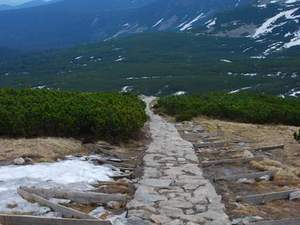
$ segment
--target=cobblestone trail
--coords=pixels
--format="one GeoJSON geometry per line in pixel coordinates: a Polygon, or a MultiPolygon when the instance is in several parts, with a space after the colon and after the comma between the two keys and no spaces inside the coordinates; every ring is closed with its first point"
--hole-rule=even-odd
{"type": "Polygon", "coordinates": [[[147,112],[151,119],[150,124],[150,129],[153,140],[146,152],[144,159],[144,176],[139,182],[137,190],[134,199],[128,203],[128,225],[148,225],[152,224],[171,225],[230,225],[228,217],[224,212],[224,206],[221,202],[221,197],[217,195],[214,188],[209,181],[203,177],[202,170],[198,167],[199,162],[191,143],[182,139],[173,124],[167,122],[159,116],[154,114],[150,109],[149,105],[153,98],[148,98],[145,100],[148,106],[147,112]]]}

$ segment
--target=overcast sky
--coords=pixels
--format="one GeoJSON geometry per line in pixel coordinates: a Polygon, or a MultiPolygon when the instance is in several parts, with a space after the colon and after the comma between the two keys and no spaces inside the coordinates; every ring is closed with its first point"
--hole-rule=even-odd
{"type": "MultiPolygon", "coordinates": [[[[32,0],[0,0],[0,6],[1,4],[16,5],[21,4],[32,0]]],[[[44,0],[47,1],[51,1],[49,0],[44,0]]]]}

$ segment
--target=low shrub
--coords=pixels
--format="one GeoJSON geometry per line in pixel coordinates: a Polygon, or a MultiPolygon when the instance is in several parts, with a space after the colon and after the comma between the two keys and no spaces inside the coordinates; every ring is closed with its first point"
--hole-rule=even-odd
{"type": "Polygon", "coordinates": [[[137,96],[129,94],[109,93],[91,93],[69,92],[46,90],[42,90],[22,89],[18,90],[14,89],[0,89],[0,135],[29,137],[40,136],[48,136],[71,137],[90,136],[96,138],[128,138],[142,127],[147,119],[144,109],[145,105],[137,96]]]}
{"type": "Polygon", "coordinates": [[[225,93],[209,93],[209,94],[189,96],[169,96],[160,98],[158,102],[158,108],[161,112],[176,117],[177,121],[188,120],[196,116],[203,115],[215,118],[241,122],[264,124],[270,123],[292,125],[300,126],[300,99],[294,98],[286,98],[284,99],[279,97],[260,94],[246,93],[229,94],[225,93]]]}

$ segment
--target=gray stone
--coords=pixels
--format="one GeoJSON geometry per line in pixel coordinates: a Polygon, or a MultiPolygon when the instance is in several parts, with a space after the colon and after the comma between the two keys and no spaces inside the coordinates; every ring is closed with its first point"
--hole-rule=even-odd
{"type": "Polygon", "coordinates": [[[300,198],[300,191],[296,191],[291,193],[290,192],[289,199],[290,200],[299,200],[300,198]]]}
{"type": "Polygon", "coordinates": [[[131,216],[133,217],[129,217],[127,221],[126,222],[125,221],[126,225],[152,225],[154,224],[149,221],[147,221],[135,216],[131,216]]]}
{"type": "Polygon", "coordinates": [[[152,167],[145,167],[144,170],[144,177],[147,178],[157,178],[161,176],[161,172],[157,170],[159,169],[152,167]]]}
{"type": "Polygon", "coordinates": [[[161,195],[154,190],[154,188],[146,186],[139,186],[135,194],[135,200],[136,200],[143,203],[154,203],[158,201],[162,201],[167,200],[167,197],[161,195]]]}
{"type": "Polygon", "coordinates": [[[247,217],[241,218],[237,218],[232,221],[232,225],[247,224],[255,222],[262,220],[263,220],[263,218],[258,216],[249,216],[247,217]]]}
{"type": "Polygon", "coordinates": [[[111,209],[120,209],[122,206],[123,205],[119,202],[115,201],[111,201],[107,203],[107,206],[111,209]]]}
{"type": "Polygon", "coordinates": [[[192,162],[198,162],[198,160],[197,156],[193,153],[189,154],[186,154],[185,157],[186,159],[192,162]]]}
{"type": "Polygon", "coordinates": [[[157,224],[159,224],[163,225],[172,221],[169,217],[162,215],[152,215],[151,218],[151,220],[157,224]]]}
{"type": "Polygon", "coordinates": [[[195,213],[193,209],[188,209],[190,210],[186,210],[186,213],[187,215],[191,215],[195,213]]]}
{"type": "Polygon", "coordinates": [[[162,225],[181,225],[185,224],[181,221],[177,219],[175,220],[174,220],[171,222],[170,222],[162,225]]]}
{"type": "Polygon", "coordinates": [[[154,187],[163,188],[169,187],[171,185],[172,181],[171,179],[157,179],[149,178],[148,180],[148,178],[143,180],[142,179],[141,184],[150,186],[154,187]]]}
{"type": "Polygon", "coordinates": [[[172,218],[180,218],[181,215],[183,215],[183,210],[178,208],[174,208],[169,206],[164,206],[163,208],[162,206],[160,211],[161,213],[166,215],[172,218]]]}
{"type": "Polygon", "coordinates": [[[19,158],[14,159],[13,163],[16,165],[25,165],[26,163],[25,159],[21,157],[19,158]]]}
{"type": "Polygon", "coordinates": [[[159,204],[161,207],[168,206],[175,208],[189,209],[193,207],[193,204],[189,202],[184,199],[180,200],[171,200],[159,202],[161,203],[159,204]]]}
{"type": "Polygon", "coordinates": [[[208,221],[207,220],[199,215],[181,215],[180,218],[184,220],[188,220],[186,221],[197,223],[198,225],[203,224],[204,224],[208,221]]]}

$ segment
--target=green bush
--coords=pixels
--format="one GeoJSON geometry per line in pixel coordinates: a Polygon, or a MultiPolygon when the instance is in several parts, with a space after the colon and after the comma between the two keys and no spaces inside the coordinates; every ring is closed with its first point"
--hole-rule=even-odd
{"type": "Polygon", "coordinates": [[[87,93],[41,90],[23,89],[19,90],[13,89],[0,89],[0,135],[29,137],[40,136],[56,136],[71,137],[90,136],[96,138],[127,138],[140,129],[144,124],[147,118],[144,111],[145,105],[137,96],[133,95],[113,93],[87,93]]]}
{"type": "Polygon", "coordinates": [[[266,124],[268,123],[292,125],[300,126],[300,99],[294,98],[287,98],[285,99],[273,96],[259,94],[247,93],[228,94],[226,93],[209,93],[209,94],[194,96],[169,96],[160,98],[158,102],[158,107],[161,112],[173,116],[178,120],[189,120],[193,117],[200,115],[203,115],[215,118],[224,119],[234,121],[250,123],[266,124]]]}
{"type": "Polygon", "coordinates": [[[299,142],[300,144],[300,129],[297,134],[297,132],[294,133],[294,136],[295,140],[299,142]]]}

